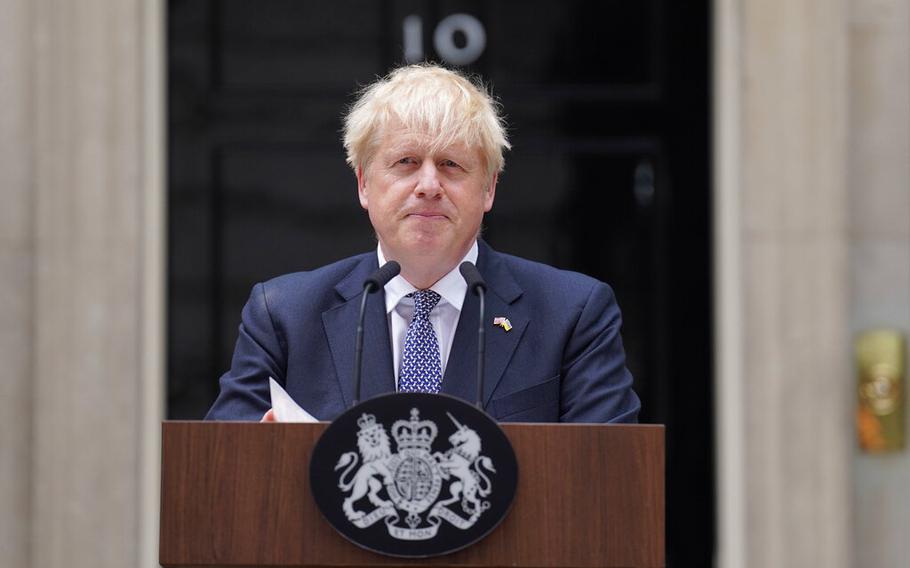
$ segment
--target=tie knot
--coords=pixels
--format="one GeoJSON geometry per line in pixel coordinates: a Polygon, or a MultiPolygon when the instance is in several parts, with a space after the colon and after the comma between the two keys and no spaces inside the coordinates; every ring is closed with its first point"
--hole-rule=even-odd
{"type": "Polygon", "coordinates": [[[406,296],[414,298],[415,308],[414,318],[423,319],[427,319],[429,315],[441,298],[439,294],[430,289],[414,291],[406,296]]]}

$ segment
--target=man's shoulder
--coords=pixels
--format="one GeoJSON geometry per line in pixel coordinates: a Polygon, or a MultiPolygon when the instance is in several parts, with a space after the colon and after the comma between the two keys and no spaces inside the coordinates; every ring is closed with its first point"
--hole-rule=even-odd
{"type": "Polygon", "coordinates": [[[262,289],[267,301],[270,305],[283,304],[290,302],[303,302],[319,303],[331,298],[337,298],[336,286],[350,277],[356,270],[361,270],[369,263],[371,255],[375,259],[375,251],[342,259],[312,270],[289,273],[272,278],[261,283],[262,289]]]}
{"type": "Polygon", "coordinates": [[[611,290],[607,284],[591,276],[579,272],[563,269],[540,262],[490,249],[490,252],[502,266],[506,267],[519,285],[525,290],[540,290],[544,292],[588,296],[594,288],[601,287],[611,290]]]}

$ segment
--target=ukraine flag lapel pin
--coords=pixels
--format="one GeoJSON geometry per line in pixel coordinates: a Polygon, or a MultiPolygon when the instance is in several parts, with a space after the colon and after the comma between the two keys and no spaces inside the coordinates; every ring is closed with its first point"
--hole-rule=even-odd
{"type": "Polygon", "coordinates": [[[502,317],[495,317],[493,321],[494,325],[498,326],[507,332],[512,329],[512,325],[508,318],[502,317]]]}

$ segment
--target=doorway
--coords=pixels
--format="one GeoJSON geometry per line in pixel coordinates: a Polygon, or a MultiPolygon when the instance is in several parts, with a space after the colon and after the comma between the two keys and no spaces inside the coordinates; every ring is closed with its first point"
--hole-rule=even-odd
{"type": "Polygon", "coordinates": [[[710,101],[710,15],[708,2],[640,1],[353,1],[314,3],[291,0],[173,0],[168,3],[168,418],[200,419],[217,394],[217,379],[228,367],[242,307],[253,284],[283,273],[309,269],[376,247],[369,223],[357,204],[354,177],[345,163],[340,138],[341,116],[355,90],[403,61],[428,59],[454,65],[481,76],[502,102],[513,146],[498,188],[496,206],[485,222],[484,237],[495,249],[597,277],[613,286],[624,315],[623,339],[642,405],[641,421],[667,425],[667,558],[671,566],[711,565],[715,538],[711,304],[710,101]]]}

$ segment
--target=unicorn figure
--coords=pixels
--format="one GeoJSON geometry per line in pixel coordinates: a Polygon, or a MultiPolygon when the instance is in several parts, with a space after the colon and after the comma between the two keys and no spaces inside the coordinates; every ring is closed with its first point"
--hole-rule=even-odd
{"type": "Polygon", "coordinates": [[[451,414],[446,412],[458,429],[447,439],[453,446],[443,454],[436,451],[435,456],[445,479],[456,478],[449,486],[449,498],[439,502],[436,506],[446,506],[461,500],[461,506],[464,512],[471,517],[476,517],[490,506],[489,502],[481,500],[489,495],[492,487],[491,481],[485,472],[497,473],[489,457],[481,455],[481,439],[475,431],[459,423],[451,414]]]}

